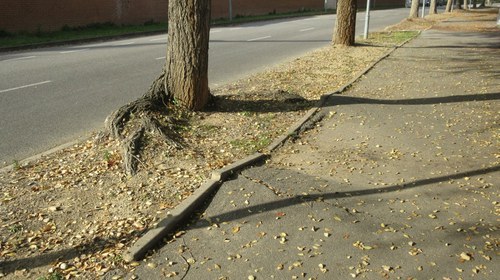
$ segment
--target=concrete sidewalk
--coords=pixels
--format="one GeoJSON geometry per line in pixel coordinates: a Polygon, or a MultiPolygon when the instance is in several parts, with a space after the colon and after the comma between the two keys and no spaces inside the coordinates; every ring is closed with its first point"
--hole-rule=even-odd
{"type": "MultiPolygon", "coordinates": [[[[247,169],[223,184],[200,218],[194,221],[176,237],[138,265],[136,271],[124,279],[285,279],[495,279],[500,272],[498,230],[500,209],[498,188],[500,180],[499,118],[500,102],[500,33],[451,33],[429,30],[385,59],[342,95],[331,97],[321,112],[325,117],[316,127],[280,149],[263,165],[247,169]]],[[[105,276],[110,279],[121,272],[115,271],[105,276]]]]}

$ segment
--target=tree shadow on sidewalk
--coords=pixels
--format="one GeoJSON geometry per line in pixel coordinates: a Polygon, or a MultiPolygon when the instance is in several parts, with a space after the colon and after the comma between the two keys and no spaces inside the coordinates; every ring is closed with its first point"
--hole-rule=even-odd
{"type": "Polygon", "coordinates": [[[471,94],[457,95],[438,97],[421,98],[407,99],[374,99],[370,98],[356,97],[341,95],[333,95],[328,98],[324,106],[346,105],[355,104],[369,104],[392,105],[429,105],[438,104],[457,103],[466,102],[481,101],[500,100],[500,93],[486,93],[484,94],[471,94]]]}
{"type": "MultiPolygon", "coordinates": [[[[208,226],[208,220],[227,222],[252,216],[259,213],[272,211],[285,208],[306,202],[313,202],[319,199],[323,201],[371,195],[392,192],[402,191],[437,183],[453,180],[457,180],[462,178],[487,174],[500,171],[500,165],[479,169],[453,174],[425,179],[416,180],[407,184],[397,185],[381,188],[374,188],[348,191],[300,195],[296,195],[292,197],[246,207],[209,217],[195,224],[190,228],[202,228],[208,226]]],[[[298,174],[297,176],[304,176],[304,174],[298,174]]]]}
{"type": "MultiPolygon", "coordinates": [[[[304,110],[308,110],[317,104],[318,100],[307,100],[300,96],[285,92],[266,95],[254,95],[252,98],[243,97],[236,95],[215,96],[215,105],[208,111],[217,112],[225,112],[229,113],[240,112],[267,113],[274,112],[288,112],[304,110]]],[[[355,97],[338,94],[334,94],[329,96],[322,107],[339,105],[362,104],[399,105],[425,105],[483,101],[487,101],[500,100],[500,93],[484,93],[482,94],[463,94],[438,97],[419,98],[409,99],[376,99],[360,97],[355,97]]]]}

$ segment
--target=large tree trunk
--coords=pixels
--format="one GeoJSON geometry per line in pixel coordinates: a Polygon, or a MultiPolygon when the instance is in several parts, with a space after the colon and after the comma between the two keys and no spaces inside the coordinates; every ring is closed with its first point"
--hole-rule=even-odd
{"type": "Polygon", "coordinates": [[[437,14],[437,1],[435,0],[431,0],[429,9],[429,13],[430,15],[435,14],[437,14]]]}
{"type": "Polygon", "coordinates": [[[357,0],[339,0],[337,6],[337,14],[333,41],[335,45],[353,46],[355,42],[356,13],[357,7],[357,0]]]}
{"type": "Polygon", "coordinates": [[[411,7],[409,16],[407,17],[410,18],[418,18],[419,4],[419,0],[413,0],[411,3],[411,7]]]}
{"type": "Polygon", "coordinates": [[[166,65],[165,90],[172,95],[176,102],[191,110],[201,110],[208,102],[210,95],[208,84],[208,54],[210,19],[210,0],[181,0],[177,1],[169,1],[168,11],[169,25],[166,65]]]}
{"type": "Polygon", "coordinates": [[[447,0],[447,4],[445,10],[446,14],[447,13],[451,12],[451,8],[452,6],[453,0],[447,0]]]}
{"type": "Polygon", "coordinates": [[[123,150],[123,164],[127,174],[133,175],[137,172],[140,155],[145,143],[152,137],[160,138],[172,148],[182,148],[182,140],[175,130],[175,124],[185,121],[176,111],[187,109],[192,110],[201,110],[208,102],[210,95],[208,84],[208,53],[210,18],[210,0],[170,0],[168,8],[169,25],[166,62],[161,74],[142,97],[122,107],[110,114],[106,120],[106,128],[110,135],[119,140],[123,150]],[[172,103],[181,105],[172,107],[172,103]]]}

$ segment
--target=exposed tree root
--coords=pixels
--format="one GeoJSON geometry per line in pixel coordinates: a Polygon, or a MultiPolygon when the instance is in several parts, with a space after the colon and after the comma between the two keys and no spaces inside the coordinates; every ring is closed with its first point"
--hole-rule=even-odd
{"type": "Polygon", "coordinates": [[[173,108],[169,104],[172,99],[164,90],[164,85],[165,71],[153,83],[148,92],[138,99],[130,103],[123,106],[109,115],[106,120],[105,124],[107,135],[113,137],[119,141],[122,147],[124,168],[127,174],[134,175],[137,173],[141,149],[145,146],[147,134],[160,138],[174,148],[182,148],[181,141],[174,129],[177,120],[169,115],[170,112],[168,108],[173,108]],[[161,122],[156,118],[162,115],[161,122]]]}
{"type": "Polygon", "coordinates": [[[145,128],[141,126],[140,128],[135,131],[125,139],[122,141],[123,153],[123,162],[125,171],[130,175],[135,175],[137,168],[137,164],[138,160],[137,158],[140,151],[140,146],[145,132],[145,128]]]}

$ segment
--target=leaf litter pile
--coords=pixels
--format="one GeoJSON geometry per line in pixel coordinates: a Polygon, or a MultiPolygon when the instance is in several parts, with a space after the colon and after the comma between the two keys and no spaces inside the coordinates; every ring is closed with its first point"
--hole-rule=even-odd
{"type": "Polygon", "coordinates": [[[179,112],[179,117],[186,121],[176,128],[183,141],[183,149],[175,149],[164,143],[149,143],[141,155],[139,173],[132,177],[126,176],[121,166],[121,156],[117,142],[112,139],[98,141],[96,136],[33,162],[15,166],[12,170],[0,173],[1,204],[0,249],[0,279],[55,279],[79,277],[93,279],[115,268],[134,270],[135,263],[124,263],[121,256],[125,249],[183,200],[190,195],[209,177],[211,172],[247,155],[263,149],[315,104],[321,95],[334,91],[349,81],[389,49],[392,45],[366,41],[365,45],[352,48],[338,47],[327,47],[270,70],[222,87],[211,90],[217,97],[217,106],[210,111],[193,113],[179,112]]]}

